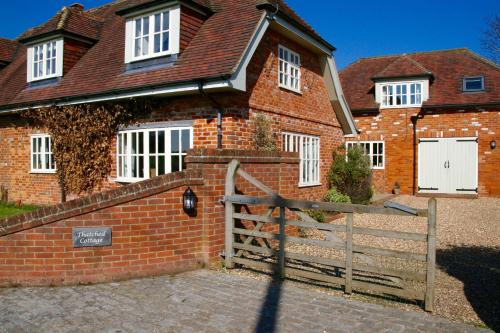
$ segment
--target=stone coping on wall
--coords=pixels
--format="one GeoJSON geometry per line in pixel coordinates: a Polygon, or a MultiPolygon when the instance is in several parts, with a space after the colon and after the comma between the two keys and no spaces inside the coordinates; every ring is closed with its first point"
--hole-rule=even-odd
{"type": "Polygon", "coordinates": [[[275,152],[251,150],[229,150],[207,149],[193,149],[188,152],[186,159],[186,163],[190,164],[226,164],[230,162],[234,159],[238,160],[242,163],[259,164],[274,164],[278,163],[293,164],[300,164],[299,153],[283,152],[275,152]]]}
{"type": "Polygon", "coordinates": [[[203,185],[204,181],[200,170],[189,170],[182,172],[178,172],[169,174],[132,184],[108,191],[94,194],[56,205],[45,207],[35,211],[20,215],[4,219],[0,219],[0,237],[11,234],[49,224],[62,220],[89,213],[150,196],[183,186],[203,185]]]}

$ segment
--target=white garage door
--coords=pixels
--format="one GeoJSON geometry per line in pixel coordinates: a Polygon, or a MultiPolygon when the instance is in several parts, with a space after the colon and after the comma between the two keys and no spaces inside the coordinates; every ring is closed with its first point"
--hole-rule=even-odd
{"type": "Polygon", "coordinates": [[[419,139],[419,193],[473,194],[477,193],[478,181],[478,147],[477,138],[438,138],[434,139],[419,139]]]}

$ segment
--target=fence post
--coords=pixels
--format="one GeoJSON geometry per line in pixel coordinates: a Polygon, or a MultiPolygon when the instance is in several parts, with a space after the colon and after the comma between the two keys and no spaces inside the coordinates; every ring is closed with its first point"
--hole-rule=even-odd
{"type": "Polygon", "coordinates": [[[285,235],[286,217],[286,213],[284,205],[283,207],[280,207],[279,226],[279,249],[278,268],[278,272],[279,278],[284,279],[285,277],[285,235]]]}
{"type": "Polygon", "coordinates": [[[347,294],[352,294],[352,280],[353,274],[352,270],[353,256],[353,213],[347,213],[346,224],[346,254],[345,252],[346,259],[345,292],[347,294]]]}
{"type": "Polygon", "coordinates": [[[437,208],[437,202],[435,198],[431,198],[428,202],[428,226],[427,247],[426,288],[425,301],[424,308],[425,306],[425,311],[432,312],[434,307],[434,289],[435,275],[436,253],[436,230],[437,208]]]}
{"type": "MultiPolygon", "coordinates": [[[[233,233],[234,223],[234,203],[227,201],[225,203],[225,267],[228,269],[234,268],[234,264],[232,260],[233,254],[234,256],[233,245],[234,237],[233,233]]],[[[226,176],[225,191],[225,195],[228,196],[234,195],[235,191],[235,179],[237,171],[240,165],[239,161],[233,160],[228,166],[228,170],[226,176]]]]}

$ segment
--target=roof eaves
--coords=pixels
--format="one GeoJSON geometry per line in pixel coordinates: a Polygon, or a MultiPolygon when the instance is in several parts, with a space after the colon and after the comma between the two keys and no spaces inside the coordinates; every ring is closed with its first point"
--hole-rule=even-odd
{"type": "Polygon", "coordinates": [[[261,10],[266,10],[271,13],[278,16],[286,21],[303,32],[323,45],[332,51],[332,52],[336,50],[336,48],[324,39],[318,34],[314,32],[307,28],[302,24],[289,15],[265,0],[257,4],[257,8],[261,10]]]}

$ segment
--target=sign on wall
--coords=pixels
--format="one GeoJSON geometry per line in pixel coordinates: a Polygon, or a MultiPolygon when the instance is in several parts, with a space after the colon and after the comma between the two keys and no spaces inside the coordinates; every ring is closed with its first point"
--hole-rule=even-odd
{"type": "Polygon", "coordinates": [[[105,227],[101,228],[73,228],[72,237],[73,241],[73,245],[75,248],[86,247],[97,247],[110,246],[112,243],[112,231],[110,227],[105,227]]]}

